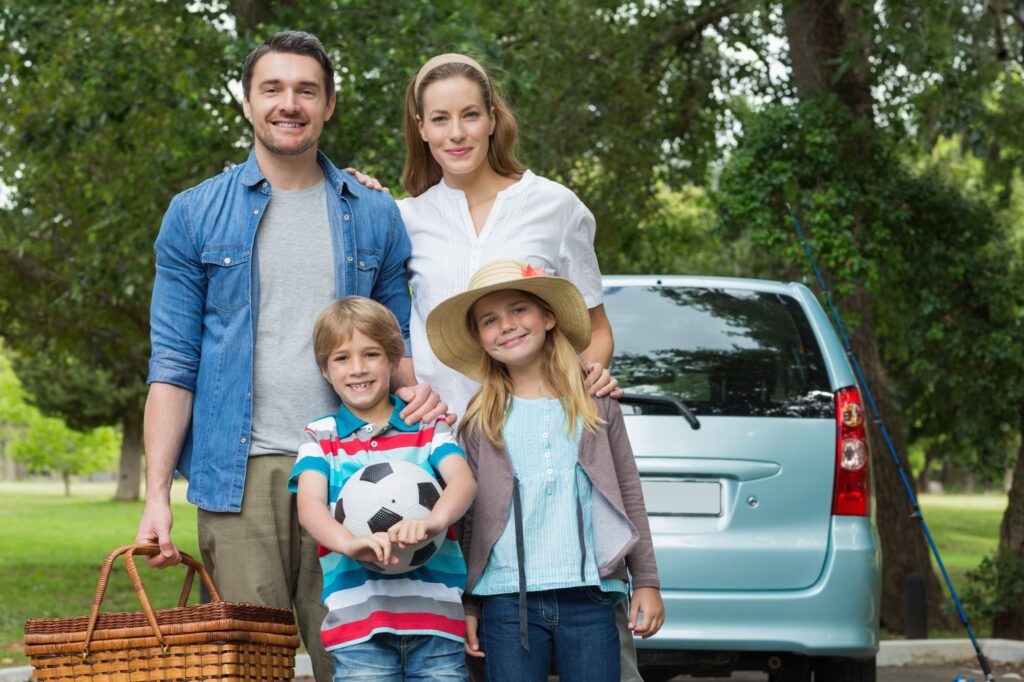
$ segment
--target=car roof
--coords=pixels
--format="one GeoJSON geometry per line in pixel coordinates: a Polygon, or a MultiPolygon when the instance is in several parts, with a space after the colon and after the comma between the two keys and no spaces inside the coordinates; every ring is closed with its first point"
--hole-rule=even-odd
{"type": "Polygon", "coordinates": [[[671,275],[648,275],[607,275],[603,276],[603,282],[606,287],[626,286],[676,286],[700,288],[724,288],[794,295],[794,289],[804,287],[798,283],[758,279],[727,277],[671,275]]]}

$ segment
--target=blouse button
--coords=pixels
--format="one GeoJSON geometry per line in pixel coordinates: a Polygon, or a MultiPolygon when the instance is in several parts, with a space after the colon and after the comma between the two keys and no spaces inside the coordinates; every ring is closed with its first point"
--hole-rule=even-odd
{"type": "Polygon", "coordinates": [[[553,470],[554,469],[551,468],[547,469],[547,474],[553,474],[553,470]]]}
{"type": "Polygon", "coordinates": [[[548,451],[547,450],[544,454],[544,455],[546,458],[550,458],[551,457],[551,453],[548,451]]]}

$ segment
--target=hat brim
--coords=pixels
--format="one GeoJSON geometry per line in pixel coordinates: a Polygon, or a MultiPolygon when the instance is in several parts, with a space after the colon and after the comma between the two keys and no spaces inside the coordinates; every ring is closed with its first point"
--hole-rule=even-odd
{"type": "Polygon", "coordinates": [[[446,365],[472,379],[482,381],[486,354],[469,326],[468,313],[477,300],[496,291],[511,289],[530,293],[545,301],[551,307],[556,319],[556,325],[577,352],[581,352],[590,344],[591,330],[589,312],[579,289],[567,279],[549,276],[536,276],[498,282],[463,292],[445,300],[429,313],[426,323],[427,338],[437,358],[446,365]]]}

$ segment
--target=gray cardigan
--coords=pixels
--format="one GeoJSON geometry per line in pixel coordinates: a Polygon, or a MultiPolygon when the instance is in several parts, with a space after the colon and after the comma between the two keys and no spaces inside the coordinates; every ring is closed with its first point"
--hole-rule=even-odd
{"type": "MultiPolygon", "coordinates": [[[[591,506],[595,557],[600,577],[627,580],[627,566],[634,587],[660,587],[650,530],[638,473],[618,402],[610,398],[598,398],[597,402],[599,415],[605,423],[594,434],[585,428],[580,439],[578,460],[592,484],[591,506]]],[[[467,458],[478,485],[476,498],[464,521],[462,545],[467,564],[467,581],[464,601],[467,614],[478,615],[479,609],[476,599],[469,594],[484,570],[492,549],[508,524],[514,477],[510,458],[505,448],[496,448],[483,433],[476,432],[465,435],[467,458]]]]}

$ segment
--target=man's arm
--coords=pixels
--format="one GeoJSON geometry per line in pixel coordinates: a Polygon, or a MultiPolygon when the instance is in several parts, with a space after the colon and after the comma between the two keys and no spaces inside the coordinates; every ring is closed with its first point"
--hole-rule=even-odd
{"type": "Polygon", "coordinates": [[[150,314],[151,344],[152,348],[149,377],[150,389],[145,409],[144,434],[147,474],[146,501],[136,537],[136,542],[158,542],[162,553],[147,560],[151,566],[162,567],[178,563],[180,555],[170,536],[172,521],[169,498],[173,473],[189,429],[201,349],[202,320],[207,284],[206,273],[188,226],[187,197],[179,194],[171,201],[155,244],[156,270],[150,314]]]}
{"type": "Polygon", "coordinates": [[[173,521],[170,505],[170,492],[174,470],[190,424],[193,399],[193,392],[171,384],[157,382],[150,385],[145,411],[144,428],[144,441],[146,461],[146,499],[136,538],[137,543],[154,542],[160,545],[161,553],[146,560],[152,567],[162,568],[180,562],[180,551],[171,541],[170,533],[173,521]]]}

